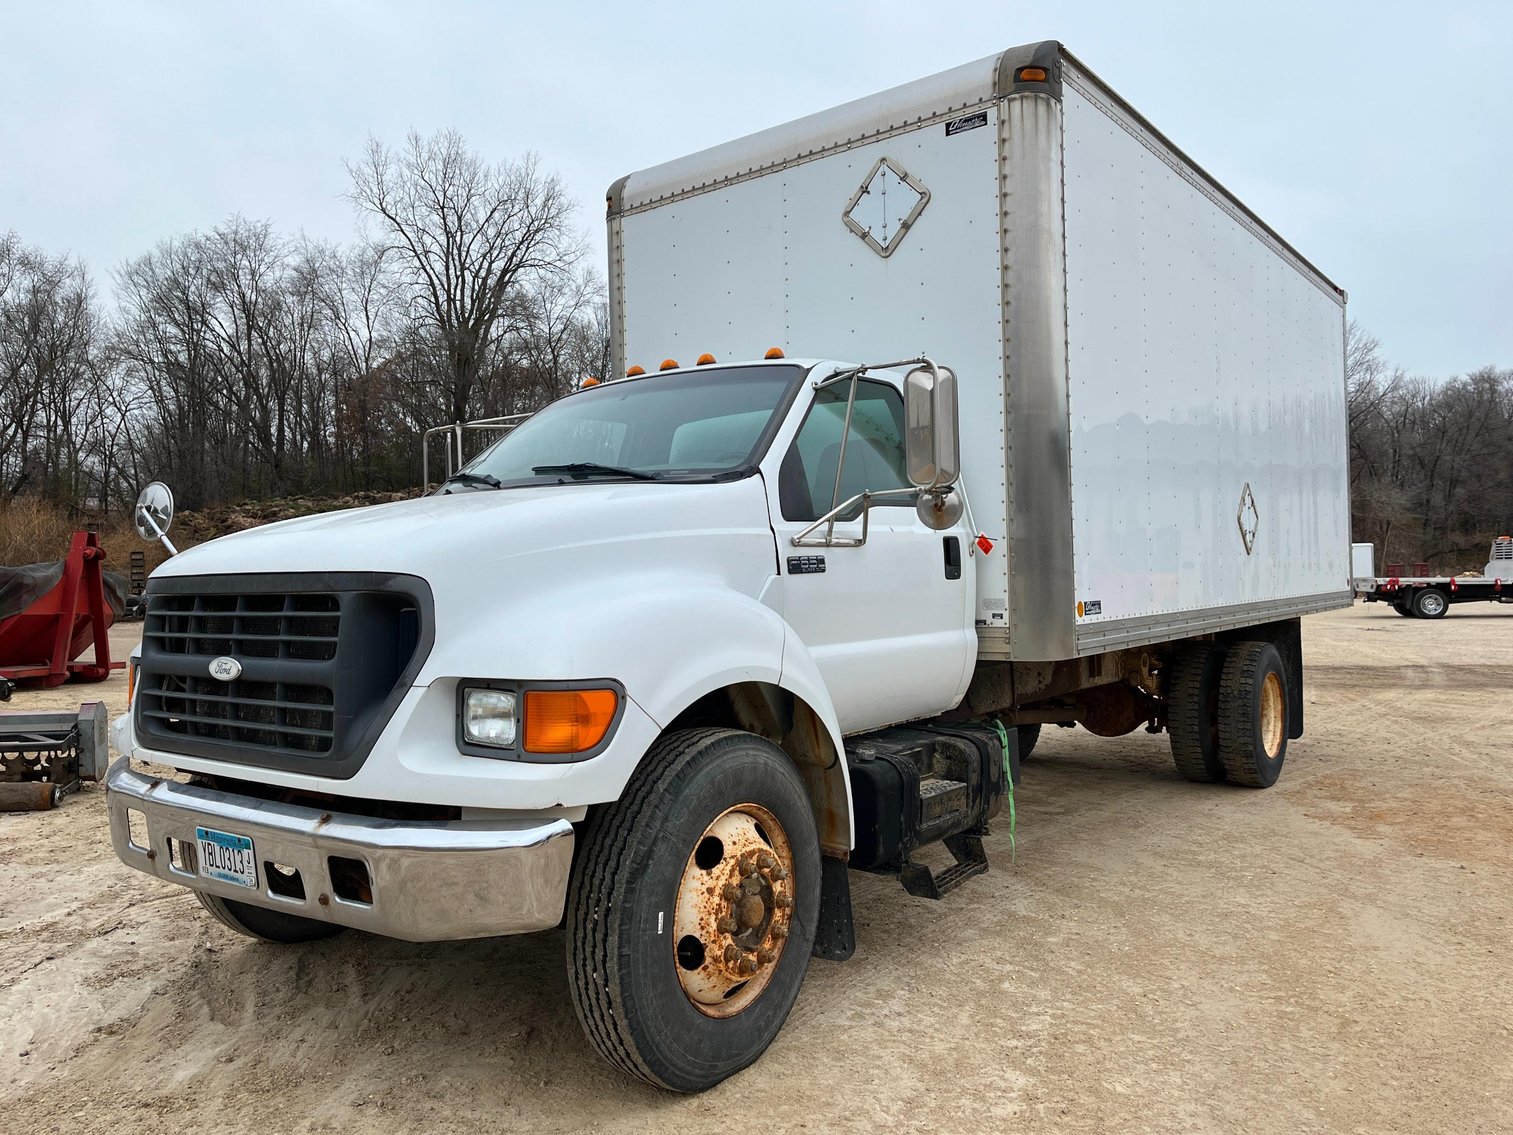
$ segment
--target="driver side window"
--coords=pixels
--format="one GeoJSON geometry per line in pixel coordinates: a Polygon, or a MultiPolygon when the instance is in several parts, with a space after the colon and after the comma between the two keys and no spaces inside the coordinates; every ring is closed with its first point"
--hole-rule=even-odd
{"type": "MultiPolygon", "coordinates": [[[[905,472],[903,403],[900,393],[889,384],[861,379],[857,386],[840,487],[836,495],[836,479],[850,383],[841,382],[819,392],[805,421],[782,463],[779,479],[780,507],[785,520],[812,522],[835,506],[866,490],[877,491],[910,487],[905,472]]],[[[903,500],[877,503],[913,503],[903,500]]]]}

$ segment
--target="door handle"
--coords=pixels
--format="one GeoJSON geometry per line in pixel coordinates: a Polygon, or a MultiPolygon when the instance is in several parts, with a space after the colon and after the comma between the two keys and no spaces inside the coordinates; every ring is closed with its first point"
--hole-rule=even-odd
{"type": "Polygon", "coordinates": [[[961,578],[962,571],[961,546],[959,538],[955,536],[948,536],[943,538],[944,552],[944,570],[945,578],[949,580],[956,580],[961,578]]]}

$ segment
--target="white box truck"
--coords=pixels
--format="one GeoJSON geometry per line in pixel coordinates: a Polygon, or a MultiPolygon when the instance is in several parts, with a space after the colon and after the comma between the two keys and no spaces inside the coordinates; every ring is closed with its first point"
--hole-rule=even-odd
{"type": "Polygon", "coordinates": [[[1042,724],[1081,725],[1102,736],[1165,728],[1183,777],[1264,788],[1304,725],[1299,616],[1350,604],[1342,292],[1055,42],[1025,46],[617,181],[608,195],[615,375],[545,407],[426,498],[257,528],[194,548],[153,573],[131,712],[114,727],[122,758],[108,775],[112,840],[125,863],[189,888],[233,930],[280,943],[356,929],[420,941],[564,928],[573,1004],[594,1046],[623,1071],[677,1091],[703,1090],[758,1058],[786,1019],[812,955],[843,960],[853,949],[847,867],[896,874],[910,894],[937,898],[986,867],[983,838],[1042,724]]]}

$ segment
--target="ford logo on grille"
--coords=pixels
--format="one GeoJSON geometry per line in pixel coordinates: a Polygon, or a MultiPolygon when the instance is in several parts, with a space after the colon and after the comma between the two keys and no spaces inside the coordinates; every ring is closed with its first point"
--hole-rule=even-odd
{"type": "Polygon", "coordinates": [[[209,672],[211,676],[224,682],[231,682],[240,676],[243,668],[240,662],[234,658],[227,656],[221,656],[212,660],[209,664],[209,672]]]}

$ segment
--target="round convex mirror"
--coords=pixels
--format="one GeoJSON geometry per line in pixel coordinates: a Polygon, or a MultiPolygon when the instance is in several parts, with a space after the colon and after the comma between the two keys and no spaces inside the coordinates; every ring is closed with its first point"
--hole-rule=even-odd
{"type": "Polygon", "coordinates": [[[143,540],[156,541],[169,530],[174,516],[174,500],[172,491],[165,483],[154,481],[146,486],[140,494],[134,512],[134,526],[143,540]],[[154,531],[153,524],[157,526],[154,531]]]}

